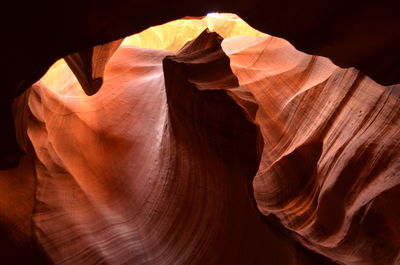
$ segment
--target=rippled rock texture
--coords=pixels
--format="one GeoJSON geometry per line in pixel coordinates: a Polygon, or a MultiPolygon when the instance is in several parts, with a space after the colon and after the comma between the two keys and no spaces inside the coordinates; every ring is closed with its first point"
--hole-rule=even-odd
{"type": "Polygon", "coordinates": [[[329,59],[302,53],[285,40],[258,32],[231,14],[222,18],[188,19],[149,29],[135,36],[82,51],[56,63],[44,77],[13,103],[19,144],[31,155],[23,160],[19,168],[1,174],[1,188],[13,185],[11,176],[23,178],[18,197],[2,199],[1,211],[10,212],[12,200],[22,206],[3,223],[16,225],[15,229],[5,227],[5,231],[21,231],[21,235],[9,236],[22,250],[33,247],[31,260],[18,261],[16,255],[5,254],[10,264],[152,264],[358,264],[400,264],[399,193],[400,174],[399,144],[400,140],[399,103],[400,85],[386,87],[379,85],[353,68],[343,69],[336,66],[329,59]]]}

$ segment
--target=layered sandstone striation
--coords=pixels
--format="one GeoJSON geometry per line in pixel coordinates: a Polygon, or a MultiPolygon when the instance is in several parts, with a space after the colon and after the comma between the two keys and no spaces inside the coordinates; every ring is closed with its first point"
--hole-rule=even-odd
{"type": "MultiPolygon", "coordinates": [[[[400,135],[399,85],[383,87],[353,68],[341,69],[326,58],[302,53],[285,40],[258,32],[232,14],[219,18],[189,19],[177,21],[150,29],[132,37],[76,53],[54,65],[47,74],[14,104],[18,141],[33,158],[24,160],[19,169],[0,175],[5,179],[19,174],[26,177],[24,209],[4,223],[13,223],[17,217],[25,221],[18,229],[27,233],[19,241],[35,238],[37,260],[46,253],[49,263],[62,264],[285,264],[399,264],[400,232],[398,228],[400,213],[395,206],[399,199],[400,167],[399,149],[400,135]]],[[[8,207],[11,197],[3,204],[8,207]]]]}

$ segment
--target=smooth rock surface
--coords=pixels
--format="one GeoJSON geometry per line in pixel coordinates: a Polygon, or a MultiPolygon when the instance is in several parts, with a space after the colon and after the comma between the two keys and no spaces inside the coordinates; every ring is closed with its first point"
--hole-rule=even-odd
{"type": "Polygon", "coordinates": [[[230,58],[233,71],[238,78],[240,85],[251,92],[259,106],[254,120],[260,127],[265,142],[260,168],[253,183],[255,199],[262,214],[275,214],[286,227],[295,232],[294,236],[306,246],[342,264],[399,264],[399,226],[400,216],[397,208],[388,206],[399,201],[400,165],[399,149],[400,137],[399,85],[388,87],[380,86],[354,69],[340,69],[326,59],[298,52],[285,40],[273,37],[256,38],[252,37],[237,37],[225,40],[223,46],[230,58]]]}
{"type": "MultiPolygon", "coordinates": [[[[235,264],[239,263],[262,264],[309,264],[311,257],[291,239],[274,231],[263,222],[254,202],[251,181],[258,168],[262,145],[258,127],[249,120],[246,114],[223,89],[238,87],[237,79],[230,70],[229,60],[220,47],[221,38],[214,33],[205,32],[175,55],[168,52],[129,46],[120,48],[112,58],[105,72],[104,86],[95,96],[87,97],[74,82],[68,83],[60,79],[54,79],[50,87],[40,83],[33,86],[29,103],[33,116],[28,125],[28,133],[38,157],[36,169],[39,184],[36,193],[38,204],[34,217],[35,229],[39,241],[55,264],[235,264]],[[54,85],[58,90],[49,89],[54,85]]],[[[62,65],[54,71],[62,71],[62,65]]]]}
{"type": "MultiPolygon", "coordinates": [[[[60,61],[38,82],[14,104],[18,142],[35,158],[8,174],[0,173],[6,181],[19,174],[30,180],[21,188],[26,207],[3,223],[9,225],[19,218],[32,229],[25,237],[11,242],[38,240],[26,246],[43,248],[51,263],[60,264],[289,264],[399,264],[400,234],[398,228],[400,214],[396,206],[399,200],[400,167],[399,150],[399,85],[384,87],[354,69],[340,69],[328,59],[299,52],[288,41],[253,31],[249,36],[228,37],[224,40],[215,33],[205,31],[175,53],[180,45],[191,39],[193,35],[177,34],[179,41],[166,37],[167,43],[155,43],[157,49],[141,48],[129,45],[136,40],[128,40],[110,57],[112,52],[96,58],[102,61],[85,60],[76,68],[77,80],[66,63],[60,61]],[[82,90],[86,80],[93,80],[95,71],[103,81],[101,89],[91,97],[82,90]]],[[[13,198],[6,198],[3,209],[10,208],[13,198]]],[[[167,35],[172,32],[152,30],[167,35]]]]}

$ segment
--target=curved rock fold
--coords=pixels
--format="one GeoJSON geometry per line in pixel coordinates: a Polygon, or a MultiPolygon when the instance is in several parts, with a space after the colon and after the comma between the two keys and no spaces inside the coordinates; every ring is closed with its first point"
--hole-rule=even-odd
{"type": "MultiPolygon", "coordinates": [[[[27,235],[16,237],[20,242],[35,238],[40,262],[59,264],[259,264],[307,265],[318,264],[374,265],[399,263],[400,236],[398,207],[400,180],[399,85],[383,87],[353,68],[342,69],[332,63],[329,59],[300,52],[285,40],[254,31],[236,17],[226,24],[218,20],[194,20],[192,33],[184,34],[154,28],[133,37],[99,46],[69,56],[66,60],[57,62],[41,80],[34,85],[14,103],[17,139],[33,159],[24,159],[19,169],[1,174],[0,188],[8,184],[9,176],[24,175],[29,183],[20,193],[31,194],[20,202],[25,206],[18,215],[7,217],[7,224],[17,219],[26,221],[18,229],[27,235]],[[147,43],[140,38],[162,33],[151,48],[132,46],[147,43]],[[247,28],[247,36],[235,36],[235,28],[247,28]],[[49,257],[45,261],[42,251],[49,257]]],[[[8,209],[9,198],[0,209],[8,209]]],[[[180,27],[183,32],[192,28],[180,27]]]]}

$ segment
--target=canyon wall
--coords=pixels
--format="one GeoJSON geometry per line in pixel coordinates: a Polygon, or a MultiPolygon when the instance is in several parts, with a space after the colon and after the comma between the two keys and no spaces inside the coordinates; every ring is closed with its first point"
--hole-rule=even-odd
{"type": "Polygon", "coordinates": [[[248,36],[224,36],[206,30],[182,47],[143,48],[119,41],[72,55],[65,62],[60,61],[38,82],[34,83],[14,104],[17,139],[29,156],[24,157],[18,168],[1,172],[4,190],[16,191],[2,200],[2,209],[11,216],[3,218],[7,233],[13,232],[5,242],[16,242],[3,255],[10,264],[29,264],[17,255],[29,248],[33,256],[29,262],[67,264],[399,264],[399,235],[398,225],[400,214],[396,209],[399,187],[399,85],[382,86],[354,68],[340,68],[326,58],[300,52],[284,39],[254,32],[248,36]],[[89,97],[86,92],[94,88],[96,93],[89,97]],[[101,79],[101,87],[93,81],[101,79]]]}

